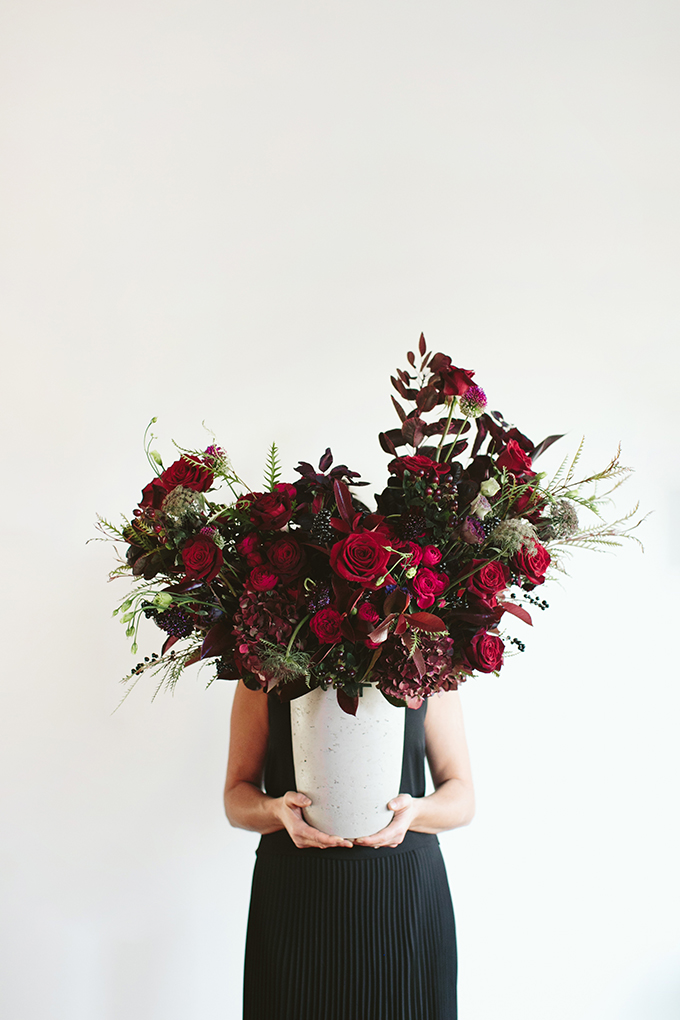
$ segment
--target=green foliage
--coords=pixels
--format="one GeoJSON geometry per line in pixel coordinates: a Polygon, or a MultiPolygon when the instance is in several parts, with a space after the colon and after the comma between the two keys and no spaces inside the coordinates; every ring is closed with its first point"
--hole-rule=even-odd
{"type": "Polygon", "coordinates": [[[274,441],[272,443],[267,458],[265,466],[264,484],[267,491],[273,491],[281,476],[281,466],[278,449],[274,441]]]}

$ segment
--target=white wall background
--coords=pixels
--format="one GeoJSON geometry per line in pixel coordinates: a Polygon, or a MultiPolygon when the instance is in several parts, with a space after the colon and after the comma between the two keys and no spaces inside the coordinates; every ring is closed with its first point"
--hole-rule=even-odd
{"type": "MultiPolygon", "coordinates": [[[[130,512],[148,475],[139,441],[154,413],[167,461],[172,440],[200,445],[205,418],[254,487],[271,438],[280,443],[288,476],[299,458],[316,459],[326,446],[381,488],[386,462],[374,434],[393,423],[388,375],[423,328],[431,345],[473,369],[495,405],[537,440],[550,431],[569,431],[563,452],[588,433],[586,467],[599,467],[622,439],[625,460],[638,470],[617,503],[623,511],[638,499],[655,512],[644,526],[645,556],[628,547],[616,557],[577,556],[571,580],[547,594],[551,605],[501,677],[475,679],[463,692],[478,792],[478,815],[472,827],[442,837],[459,924],[461,1020],[670,1020],[680,1015],[677,597],[680,557],[676,423],[679,325],[679,6],[671,0],[455,0],[314,2],[258,0],[6,0],[0,10],[2,175],[3,683],[1,722],[3,937],[2,1015],[9,1020],[232,1020],[239,1018],[242,950],[255,836],[230,830],[220,808],[232,687],[189,675],[175,696],[149,703],[151,687],[140,685],[118,713],[119,679],[133,664],[121,627],[110,615],[125,582],[106,586],[112,548],[88,544],[95,513],[130,512]]],[[[150,624],[143,653],[159,644],[150,624]]]]}

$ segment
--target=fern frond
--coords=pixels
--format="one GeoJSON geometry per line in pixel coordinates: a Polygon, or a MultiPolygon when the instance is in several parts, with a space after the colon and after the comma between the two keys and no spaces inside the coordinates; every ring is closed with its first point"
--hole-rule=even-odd
{"type": "Polygon", "coordinates": [[[267,491],[273,491],[281,476],[281,466],[278,449],[274,441],[272,442],[271,447],[268,453],[265,467],[264,484],[267,491]]]}

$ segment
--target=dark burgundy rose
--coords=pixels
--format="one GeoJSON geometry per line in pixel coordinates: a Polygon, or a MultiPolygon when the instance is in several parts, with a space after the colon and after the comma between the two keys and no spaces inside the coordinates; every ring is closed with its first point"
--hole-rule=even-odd
{"type": "Polygon", "coordinates": [[[513,514],[524,517],[533,523],[537,521],[540,516],[544,503],[543,501],[533,488],[529,487],[523,493],[513,504],[511,509],[513,514]]]}
{"type": "Polygon", "coordinates": [[[490,606],[495,605],[495,596],[506,588],[510,577],[510,572],[507,567],[498,561],[486,561],[479,559],[471,560],[470,568],[479,568],[467,580],[466,586],[469,593],[490,606]]]}
{"type": "Polygon", "coordinates": [[[168,491],[161,478],[162,477],[156,477],[146,486],[142,489],[142,498],[138,505],[143,508],[148,507],[155,509],[160,509],[163,501],[167,495],[168,491]]]}
{"type": "Polygon", "coordinates": [[[212,486],[214,479],[213,472],[206,465],[194,463],[185,457],[181,457],[163,472],[160,477],[167,491],[171,491],[174,487],[181,486],[199,492],[205,492],[212,486]]]}
{"type": "Polygon", "coordinates": [[[410,583],[416,596],[416,600],[419,608],[424,609],[433,605],[437,596],[441,595],[450,583],[449,576],[442,572],[436,572],[427,566],[418,571],[410,583]]]}
{"type": "Polygon", "coordinates": [[[321,643],[327,644],[331,644],[335,643],[341,639],[341,628],[343,617],[333,607],[326,607],[315,614],[311,619],[309,624],[310,628],[321,643]]]}
{"type": "Polygon", "coordinates": [[[252,588],[258,591],[268,591],[276,587],[279,581],[279,576],[266,566],[255,566],[252,570],[249,576],[249,582],[252,588]]]}
{"type": "Polygon", "coordinates": [[[209,581],[216,577],[223,565],[223,555],[221,549],[207,536],[199,535],[185,544],[181,551],[183,561],[187,577],[198,578],[209,581]]]}
{"type": "Polygon", "coordinates": [[[260,550],[260,541],[259,536],[255,533],[250,533],[243,538],[237,545],[237,550],[245,559],[248,566],[252,568],[264,564],[264,558],[260,550]]]}
{"type": "Polygon", "coordinates": [[[436,387],[447,396],[462,396],[472,384],[472,378],[475,374],[473,370],[465,370],[452,365],[450,357],[437,352],[433,357],[429,366],[432,372],[439,375],[442,385],[436,387]]]}
{"type": "Polygon", "coordinates": [[[532,473],[532,460],[515,439],[511,439],[503,451],[496,460],[496,465],[500,468],[506,468],[511,472],[515,474],[532,473]]]}
{"type": "Polygon", "coordinates": [[[481,630],[475,634],[470,644],[465,650],[466,657],[473,668],[485,673],[493,672],[500,669],[503,663],[504,645],[502,640],[498,637],[481,630]]]}
{"type": "Polygon", "coordinates": [[[541,585],[545,580],[545,573],[551,561],[550,555],[546,548],[538,542],[534,540],[534,555],[530,555],[530,550],[523,546],[510,560],[510,568],[521,575],[533,586],[541,585]]]}
{"type": "Polygon", "coordinates": [[[261,528],[269,530],[278,530],[282,528],[290,521],[292,514],[291,499],[287,492],[274,492],[262,494],[252,493],[243,498],[249,502],[247,509],[250,521],[261,528]]]}
{"type": "Polygon", "coordinates": [[[293,484],[282,482],[275,485],[274,491],[284,496],[286,496],[291,500],[296,498],[297,492],[293,484]]]}
{"type": "Polygon", "coordinates": [[[334,544],[331,550],[330,559],[331,568],[344,579],[375,590],[380,586],[376,583],[387,574],[388,565],[391,553],[383,543],[382,537],[371,532],[351,533],[344,539],[334,544]]]}
{"type": "Polygon", "coordinates": [[[294,538],[282,537],[271,545],[267,551],[267,556],[273,568],[283,576],[292,577],[298,573],[304,564],[305,558],[304,550],[294,538]]]}
{"type": "Polygon", "coordinates": [[[427,481],[432,481],[451,470],[451,465],[447,463],[439,463],[422,454],[399,457],[390,462],[388,470],[402,481],[406,471],[427,481]]]}

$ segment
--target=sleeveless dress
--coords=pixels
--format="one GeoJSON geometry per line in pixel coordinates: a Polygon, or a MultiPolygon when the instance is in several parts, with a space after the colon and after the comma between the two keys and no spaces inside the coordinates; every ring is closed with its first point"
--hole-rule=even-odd
{"type": "MultiPolygon", "coordinates": [[[[397,848],[297,848],[285,829],[261,837],[254,871],[246,943],[243,1020],[457,1020],[456,991],[457,963],[454,917],[445,867],[436,835],[409,831],[397,848]]],[[[289,706],[269,694],[269,740],[264,779],[265,791],[274,798],[296,789],[292,750],[289,706]]],[[[425,701],[419,710],[406,709],[403,764],[400,791],[419,798],[425,794],[425,701]]]]}

